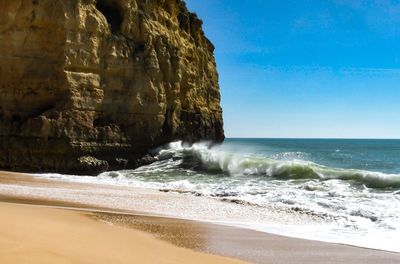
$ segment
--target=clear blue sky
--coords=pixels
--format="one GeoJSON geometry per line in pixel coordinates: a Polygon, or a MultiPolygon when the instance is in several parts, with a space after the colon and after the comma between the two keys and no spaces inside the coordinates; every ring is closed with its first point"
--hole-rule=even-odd
{"type": "Polygon", "coordinates": [[[203,19],[206,34],[216,47],[216,57],[220,78],[226,133],[227,137],[320,137],[351,138],[400,138],[400,1],[380,0],[369,1],[355,0],[197,0],[186,0],[188,7],[203,19]]]}

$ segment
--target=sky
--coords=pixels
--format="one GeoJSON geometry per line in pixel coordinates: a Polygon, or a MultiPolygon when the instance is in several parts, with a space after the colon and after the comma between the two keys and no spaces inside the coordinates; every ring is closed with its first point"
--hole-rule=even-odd
{"type": "Polygon", "coordinates": [[[313,138],[400,138],[400,1],[388,0],[256,0],[187,0],[187,6],[203,20],[203,29],[216,48],[215,53],[220,81],[226,136],[231,137],[313,138]]]}

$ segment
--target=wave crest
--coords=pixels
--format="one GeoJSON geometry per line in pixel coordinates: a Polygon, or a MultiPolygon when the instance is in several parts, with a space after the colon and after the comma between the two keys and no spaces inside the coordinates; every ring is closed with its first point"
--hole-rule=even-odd
{"type": "Polygon", "coordinates": [[[223,173],[232,176],[240,176],[244,175],[253,176],[261,176],[272,177],[282,179],[311,179],[330,180],[335,179],[342,180],[364,185],[370,188],[400,188],[400,175],[352,169],[333,168],[317,164],[311,161],[297,160],[281,160],[253,155],[238,154],[233,151],[227,151],[219,147],[210,147],[210,144],[204,143],[193,144],[192,146],[186,145],[181,142],[175,142],[168,145],[166,149],[159,150],[158,155],[158,160],[175,159],[182,159],[181,166],[188,169],[204,171],[210,173],[223,173]]]}

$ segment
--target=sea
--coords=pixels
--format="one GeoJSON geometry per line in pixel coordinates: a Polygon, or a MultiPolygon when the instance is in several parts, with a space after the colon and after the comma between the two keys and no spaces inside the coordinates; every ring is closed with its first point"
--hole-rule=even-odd
{"type": "MultiPolygon", "coordinates": [[[[177,141],[152,151],[157,158],[157,162],[134,170],[107,172],[89,180],[109,184],[121,184],[143,188],[156,189],[162,192],[172,192],[187,196],[198,197],[208,197],[223,203],[232,203],[244,208],[248,215],[245,219],[229,224],[281,235],[331,242],[341,243],[364,247],[400,252],[400,140],[350,139],[260,139],[228,138],[221,146],[205,142],[189,145],[177,141]],[[269,222],[260,220],[264,215],[267,220],[269,214],[278,211],[286,216],[269,222]],[[309,217],[311,221],[286,221],[300,215],[309,217]],[[252,220],[252,211],[258,217],[252,220]]],[[[192,210],[198,210],[201,217],[201,207],[194,206],[192,210]]],[[[84,178],[65,176],[75,180],[84,178]]]]}

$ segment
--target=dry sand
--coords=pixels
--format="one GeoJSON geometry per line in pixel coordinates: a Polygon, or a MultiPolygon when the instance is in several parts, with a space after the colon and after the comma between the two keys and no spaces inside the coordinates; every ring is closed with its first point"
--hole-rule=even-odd
{"type": "Polygon", "coordinates": [[[191,250],[177,247],[166,242],[156,239],[150,234],[133,229],[109,224],[95,220],[84,213],[80,212],[25,205],[0,203],[0,263],[33,263],[57,263],[203,263],[238,264],[243,262],[218,256],[195,252],[191,250]]]}

